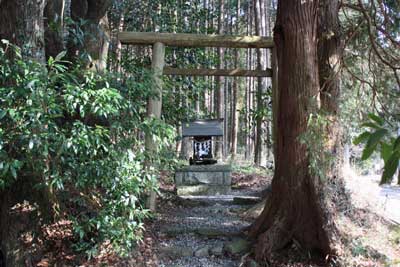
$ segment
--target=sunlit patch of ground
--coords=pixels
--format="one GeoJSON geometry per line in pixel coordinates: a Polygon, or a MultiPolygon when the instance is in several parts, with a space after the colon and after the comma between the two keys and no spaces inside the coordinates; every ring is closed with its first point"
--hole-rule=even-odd
{"type": "Polygon", "coordinates": [[[395,197],[400,193],[396,188],[392,191],[390,196],[382,194],[388,188],[379,186],[379,176],[360,176],[353,170],[345,167],[344,172],[346,184],[346,188],[351,192],[352,206],[348,212],[349,216],[342,215],[338,216],[337,223],[340,229],[345,235],[346,250],[344,257],[345,266],[389,266],[391,267],[400,266],[400,227],[396,222],[400,205],[400,198],[395,197]],[[387,198],[392,199],[388,204],[387,198]]]}

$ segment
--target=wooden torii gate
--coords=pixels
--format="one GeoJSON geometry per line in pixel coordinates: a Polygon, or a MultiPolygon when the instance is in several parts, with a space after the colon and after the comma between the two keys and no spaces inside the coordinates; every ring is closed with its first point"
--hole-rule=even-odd
{"type": "MultiPolygon", "coordinates": [[[[226,35],[183,34],[179,33],[132,32],[120,32],[117,36],[122,45],[152,45],[153,49],[152,56],[152,69],[155,91],[158,92],[158,97],[149,99],[147,103],[147,117],[161,118],[162,81],[161,76],[166,75],[201,76],[260,77],[272,77],[272,94],[273,99],[277,99],[277,73],[276,54],[274,50],[274,43],[272,37],[254,36],[226,35]],[[271,69],[261,70],[227,69],[181,69],[165,67],[165,46],[180,47],[213,47],[236,48],[266,48],[272,50],[272,54],[271,69]]],[[[155,151],[155,146],[151,136],[146,136],[145,147],[146,151],[155,151]]],[[[148,205],[151,210],[155,210],[155,193],[150,198],[148,205]]],[[[277,105],[273,103],[274,125],[277,105]]],[[[277,135],[273,130],[273,136],[277,135]]]]}

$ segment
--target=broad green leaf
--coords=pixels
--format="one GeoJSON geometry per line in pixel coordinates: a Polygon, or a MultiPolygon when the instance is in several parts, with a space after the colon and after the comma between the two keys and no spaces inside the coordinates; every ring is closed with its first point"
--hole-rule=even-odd
{"type": "Polygon", "coordinates": [[[63,51],[61,52],[56,56],[55,61],[59,61],[65,57],[66,53],[66,51],[63,51]]]}
{"type": "Polygon", "coordinates": [[[381,127],[373,122],[365,122],[367,123],[363,123],[362,126],[363,127],[367,127],[375,129],[381,129],[381,127]]]}
{"type": "Polygon", "coordinates": [[[384,167],[384,171],[381,180],[380,184],[388,183],[392,180],[393,176],[395,173],[399,165],[400,153],[396,153],[396,152],[392,154],[386,163],[384,167]]]}
{"type": "Polygon", "coordinates": [[[362,154],[362,160],[364,160],[368,159],[375,150],[379,141],[382,139],[387,132],[387,130],[385,129],[380,129],[373,133],[372,133],[368,140],[365,148],[362,154]]]}
{"type": "Polygon", "coordinates": [[[353,140],[353,144],[355,145],[359,145],[358,144],[366,142],[369,137],[370,137],[371,133],[369,132],[364,132],[361,134],[353,140]]]}
{"type": "Polygon", "coordinates": [[[369,113],[368,116],[369,118],[377,123],[379,124],[377,125],[383,126],[384,124],[384,120],[380,117],[372,113],[369,113]]]}
{"type": "Polygon", "coordinates": [[[1,119],[7,114],[7,110],[1,110],[0,113],[0,119],[1,119]]]}
{"type": "Polygon", "coordinates": [[[17,177],[17,173],[15,168],[13,167],[15,166],[10,165],[10,170],[12,175],[16,180],[17,177]]]}
{"type": "Polygon", "coordinates": [[[392,153],[393,149],[392,145],[387,143],[382,143],[381,146],[381,158],[384,160],[385,164],[390,157],[392,153]]]}

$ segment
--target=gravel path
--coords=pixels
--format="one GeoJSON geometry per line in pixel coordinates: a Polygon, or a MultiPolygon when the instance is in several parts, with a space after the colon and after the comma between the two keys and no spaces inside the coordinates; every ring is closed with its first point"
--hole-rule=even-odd
{"type": "MultiPolygon", "coordinates": [[[[245,221],[237,215],[247,207],[250,207],[245,205],[236,205],[233,201],[233,196],[223,196],[219,197],[199,197],[188,200],[182,200],[188,204],[180,207],[173,207],[160,213],[155,228],[159,234],[161,240],[157,246],[160,267],[220,267],[224,266],[229,267],[239,266],[241,258],[249,249],[249,245],[242,233],[245,228],[249,226],[251,222],[245,221]]],[[[237,192],[232,195],[238,195],[237,192]]]]}

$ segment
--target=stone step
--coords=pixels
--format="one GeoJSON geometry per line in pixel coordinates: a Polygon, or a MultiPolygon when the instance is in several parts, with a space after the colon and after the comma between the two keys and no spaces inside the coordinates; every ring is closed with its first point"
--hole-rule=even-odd
{"type": "Polygon", "coordinates": [[[211,185],[201,184],[199,185],[184,185],[176,186],[178,196],[199,195],[225,195],[230,193],[231,191],[231,186],[229,185],[211,185]]]}
{"type": "Polygon", "coordinates": [[[164,229],[160,230],[167,236],[170,237],[174,237],[184,235],[193,234],[204,237],[209,238],[234,237],[238,237],[243,235],[243,229],[237,229],[233,230],[229,229],[223,229],[215,227],[206,226],[190,227],[186,228],[184,227],[176,226],[174,227],[168,227],[164,229]]]}
{"type": "Polygon", "coordinates": [[[179,245],[172,245],[160,247],[158,250],[161,257],[166,258],[175,259],[185,257],[190,257],[194,256],[199,258],[212,256],[222,256],[223,254],[234,255],[241,255],[249,251],[251,247],[251,243],[247,240],[243,238],[236,238],[226,241],[222,241],[212,242],[208,244],[202,244],[195,247],[191,247],[179,245]]]}
{"type": "Polygon", "coordinates": [[[237,196],[233,198],[233,203],[239,205],[254,205],[258,203],[262,200],[260,197],[250,196],[237,196]]]}
{"type": "Polygon", "coordinates": [[[227,205],[227,204],[244,205],[254,205],[262,201],[262,198],[254,196],[223,194],[224,195],[180,195],[179,198],[186,200],[199,202],[203,204],[206,204],[213,205],[217,203],[227,205]]]}

